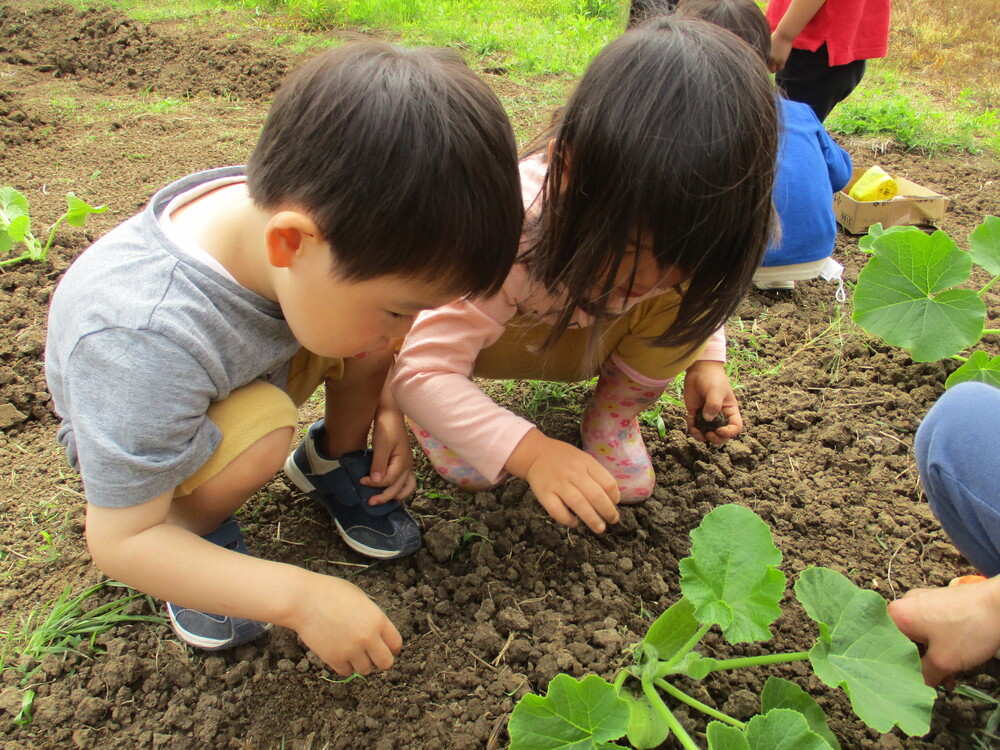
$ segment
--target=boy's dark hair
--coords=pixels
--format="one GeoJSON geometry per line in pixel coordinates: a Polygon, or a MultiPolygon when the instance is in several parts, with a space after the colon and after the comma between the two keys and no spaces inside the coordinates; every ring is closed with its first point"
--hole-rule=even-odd
{"type": "Polygon", "coordinates": [[[745,41],[766,61],[769,57],[771,44],[771,30],[766,17],[754,0],[678,0],[675,18],[691,18],[705,20],[732,32],[745,41]]]}
{"type": "Polygon", "coordinates": [[[660,268],[677,267],[686,275],[675,325],[650,343],[695,351],[735,311],[764,255],[772,231],[773,213],[771,201],[777,139],[777,119],[772,86],[762,59],[733,34],[705,22],[667,17],[653,20],[609,43],[589,66],[557,123],[552,154],[542,191],[540,216],[530,229],[534,238],[522,257],[549,291],[565,294],[570,304],[557,320],[543,348],[550,348],[566,329],[576,307],[600,320],[607,317],[608,298],[631,239],[650,242],[660,268]]]}
{"type": "Polygon", "coordinates": [[[306,211],[332,247],[335,271],[348,280],[359,281],[385,275],[407,276],[436,283],[457,294],[488,294],[499,290],[516,255],[523,218],[516,145],[511,125],[498,99],[453,51],[428,48],[409,49],[378,42],[361,42],[329,50],[293,73],[278,91],[257,144],[247,164],[248,191],[254,202],[265,210],[291,208],[306,211]]]}

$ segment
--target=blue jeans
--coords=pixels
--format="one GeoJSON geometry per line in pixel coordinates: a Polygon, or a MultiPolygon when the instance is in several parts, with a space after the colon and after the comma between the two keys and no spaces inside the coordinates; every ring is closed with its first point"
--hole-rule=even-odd
{"type": "Polygon", "coordinates": [[[953,543],[982,574],[991,577],[1000,574],[1000,431],[1000,389],[979,382],[968,382],[957,385],[946,392],[932,408],[920,426],[915,439],[915,452],[920,476],[932,510],[953,543]]]}

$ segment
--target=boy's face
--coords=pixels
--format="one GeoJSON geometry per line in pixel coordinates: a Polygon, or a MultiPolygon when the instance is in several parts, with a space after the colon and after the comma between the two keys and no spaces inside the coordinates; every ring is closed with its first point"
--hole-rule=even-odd
{"type": "Polygon", "coordinates": [[[324,357],[353,357],[388,348],[394,339],[401,339],[409,330],[418,312],[443,305],[455,299],[455,293],[426,282],[398,276],[381,276],[363,281],[347,281],[331,270],[331,257],[328,245],[327,249],[308,254],[290,268],[280,287],[279,298],[283,314],[297,340],[309,351],[324,357]]]}

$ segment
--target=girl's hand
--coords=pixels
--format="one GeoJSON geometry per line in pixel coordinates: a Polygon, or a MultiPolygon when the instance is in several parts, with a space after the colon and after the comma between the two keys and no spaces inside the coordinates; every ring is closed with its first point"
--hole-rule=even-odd
{"type": "Polygon", "coordinates": [[[994,656],[1000,646],[1000,578],[993,578],[984,582],[959,585],[936,589],[913,589],[902,598],[889,603],[887,611],[897,626],[909,639],[927,646],[920,663],[926,684],[933,686],[941,684],[954,686],[953,674],[980,665],[994,656]]]}
{"type": "Polygon", "coordinates": [[[379,505],[394,500],[399,500],[411,496],[417,486],[413,469],[413,457],[402,413],[395,408],[379,407],[374,418],[372,438],[373,457],[370,475],[359,480],[364,486],[385,488],[383,492],[371,498],[368,504],[379,505]]]}
{"type": "Polygon", "coordinates": [[[504,468],[512,474],[526,479],[539,502],[553,519],[566,526],[575,527],[582,520],[594,533],[603,533],[608,525],[617,523],[620,517],[616,506],[620,499],[617,483],[610,473],[588,454],[567,443],[547,437],[537,429],[532,429],[518,444],[504,468]]]}
{"type": "Polygon", "coordinates": [[[722,362],[702,360],[694,363],[687,369],[684,384],[684,397],[687,410],[687,423],[689,431],[695,439],[715,445],[720,445],[739,434],[744,426],[738,402],[730,384],[722,362]],[[720,413],[728,420],[726,425],[704,433],[697,427],[696,418],[700,410],[705,421],[712,422],[720,413]]]}

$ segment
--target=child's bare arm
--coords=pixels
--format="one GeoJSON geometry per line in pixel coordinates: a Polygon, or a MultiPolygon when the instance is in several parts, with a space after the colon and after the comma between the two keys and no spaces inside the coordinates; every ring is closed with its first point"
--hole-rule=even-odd
{"type": "Polygon", "coordinates": [[[518,444],[504,467],[509,473],[527,480],[540,503],[555,520],[567,526],[576,526],[579,518],[595,533],[603,532],[607,525],[619,522],[619,514],[616,506],[619,501],[619,492],[616,480],[593,457],[565,442],[549,438],[536,429],[531,429],[518,444]]]}
{"type": "Polygon", "coordinates": [[[771,50],[768,61],[769,70],[773,73],[783,69],[787,60],[795,40],[805,27],[825,3],[825,0],[792,0],[772,34],[771,50]]]}
{"type": "Polygon", "coordinates": [[[314,573],[290,565],[263,560],[221,548],[180,527],[165,521],[173,493],[166,493],[147,502],[126,508],[103,508],[89,504],[87,514],[87,540],[94,561],[107,575],[153,596],[202,611],[274,623],[296,630],[305,643],[339,674],[368,673],[375,669],[389,669],[402,644],[399,633],[381,610],[358,588],[340,579],[314,573]]]}
{"type": "Polygon", "coordinates": [[[371,475],[360,481],[367,486],[386,488],[382,492],[369,500],[370,504],[379,504],[408,497],[416,490],[416,480],[413,471],[413,455],[403,415],[397,405],[391,388],[392,372],[390,372],[382,391],[374,419],[371,442],[373,451],[371,475]]]}

